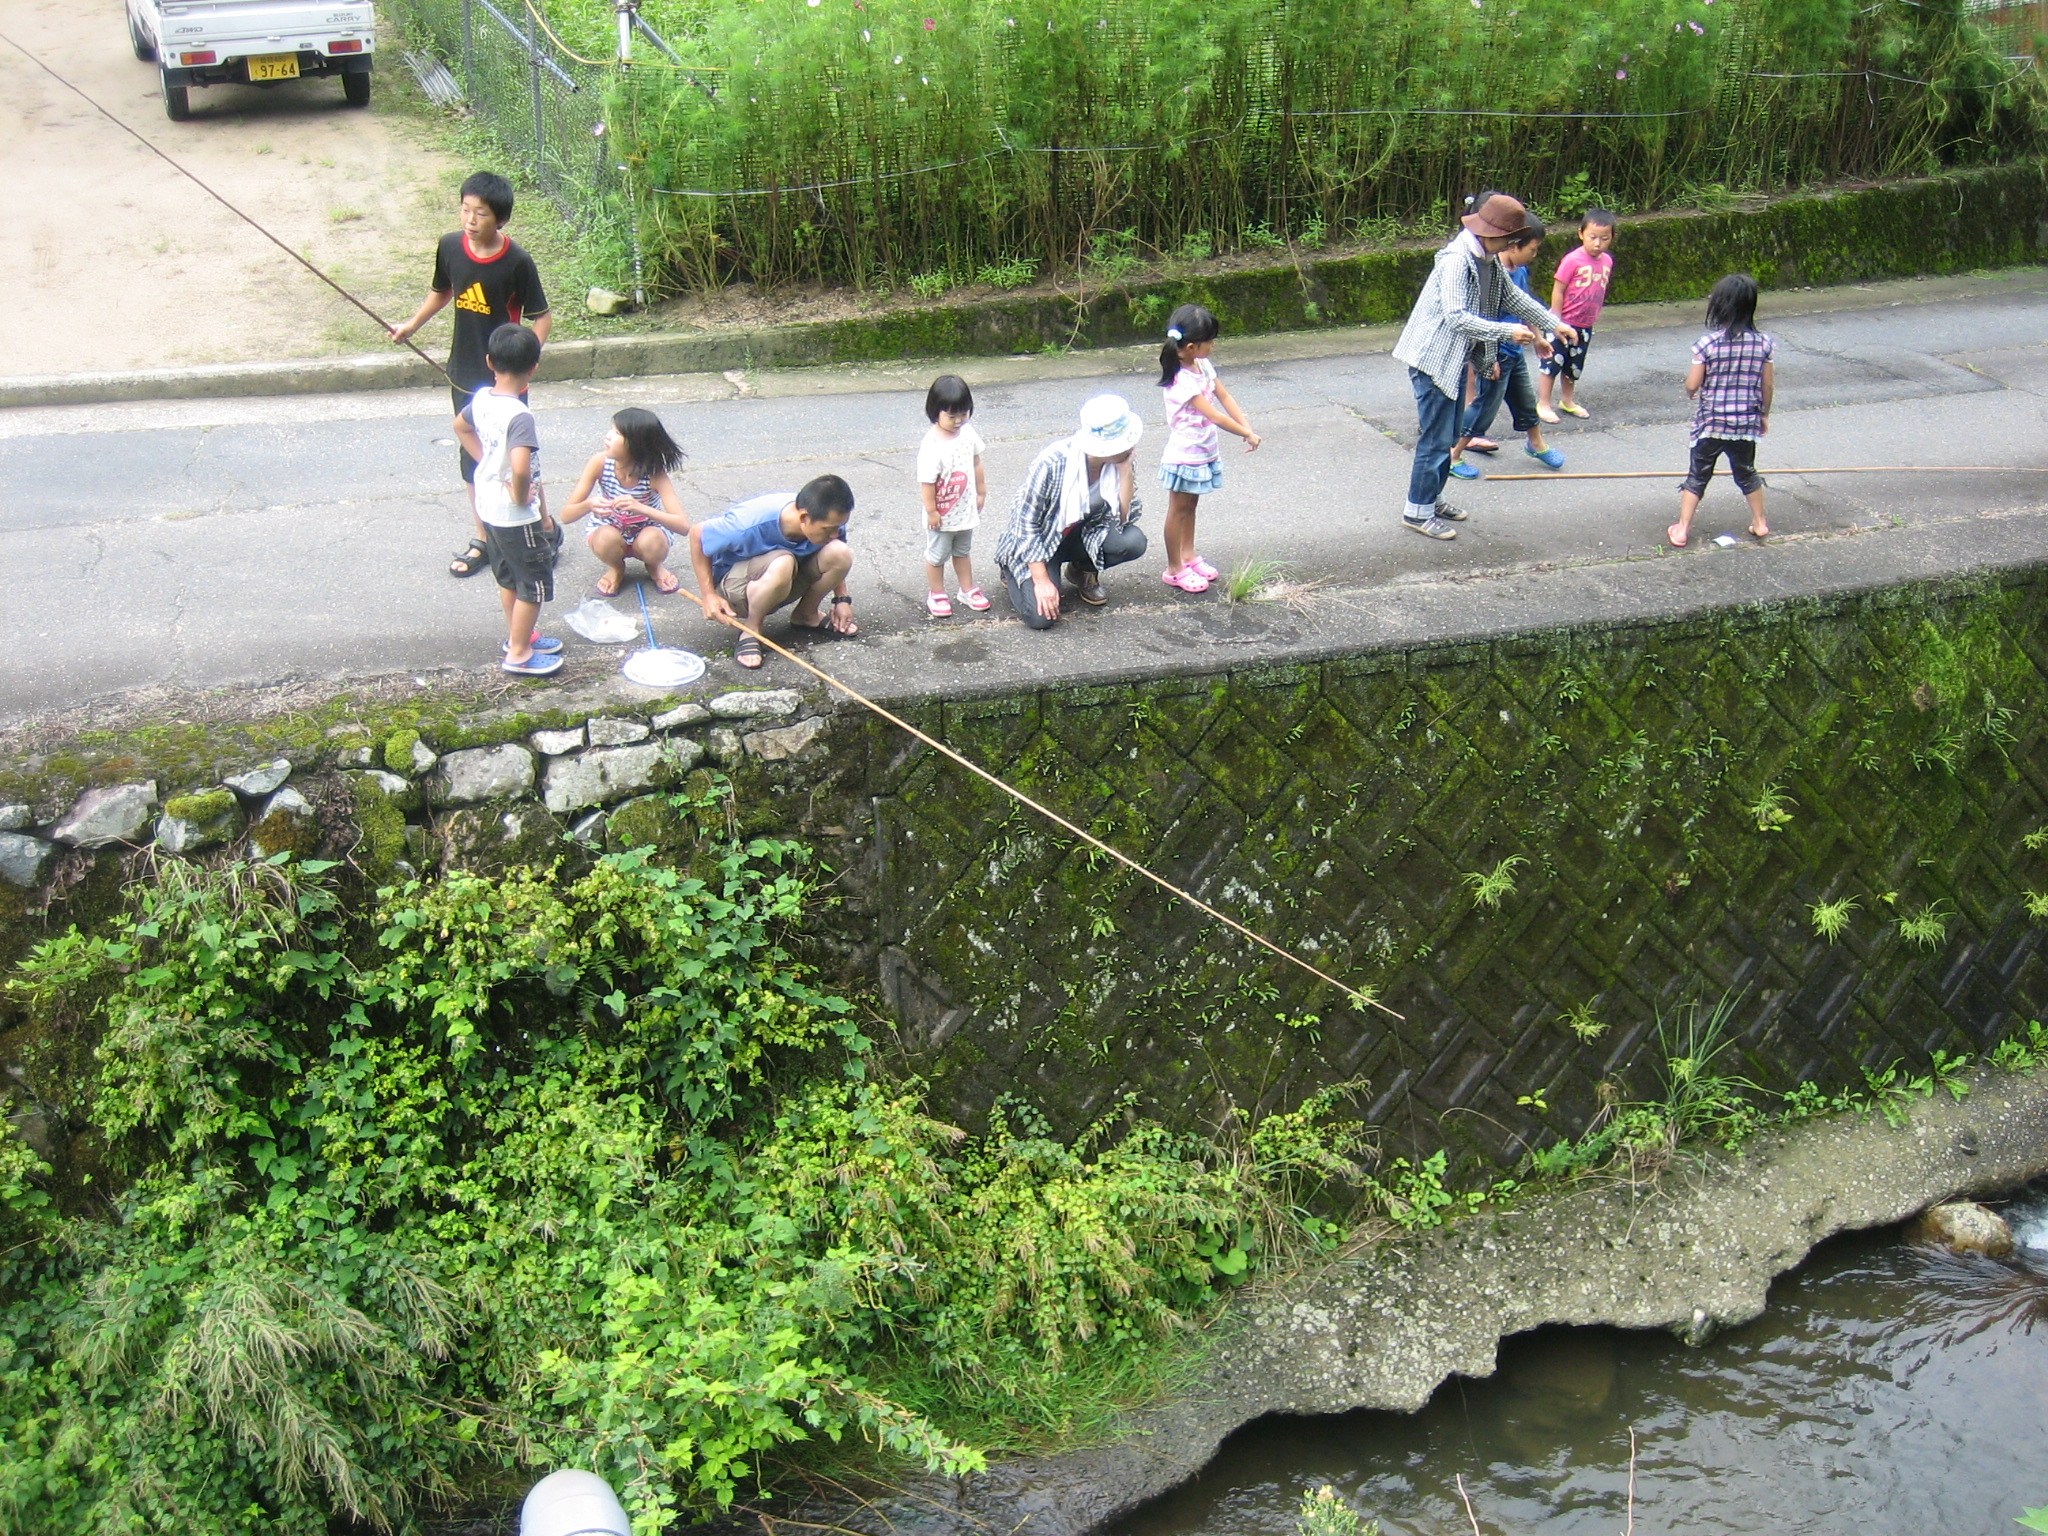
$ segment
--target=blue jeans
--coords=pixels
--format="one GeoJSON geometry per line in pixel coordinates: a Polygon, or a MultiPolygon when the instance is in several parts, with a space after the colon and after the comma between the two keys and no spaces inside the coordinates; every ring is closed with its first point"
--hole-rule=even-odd
{"type": "Polygon", "coordinates": [[[1451,450],[1458,438],[1462,411],[1459,403],[1443,393],[1429,376],[1413,368],[1409,370],[1418,410],[1419,426],[1407,499],[1410,508],[1435,506],[1447,478],[1451,450]]]}
{"type": "Polygon", "coordinates": [[[1466,414],[1459,436],[1463,438],[1487,436],[1503,399],[1508,403],[1514,432],[1525,434],[1538,424],[1535,392],[1525,355],[1518,355],[1511,361],[1503,357],[1498,378],[1479,380],[1480,388],[1466,414]]]}

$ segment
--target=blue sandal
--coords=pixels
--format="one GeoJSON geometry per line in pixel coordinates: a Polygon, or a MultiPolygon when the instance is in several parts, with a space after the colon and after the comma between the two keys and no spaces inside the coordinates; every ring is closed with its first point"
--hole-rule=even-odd
{"type": "Polygon", "coordinates": [[[1553,448],[1540,451],[1525,446],[1524,453],[1553,470],[1561,469],[1566,462],[1563,453],[1553,448]]]}

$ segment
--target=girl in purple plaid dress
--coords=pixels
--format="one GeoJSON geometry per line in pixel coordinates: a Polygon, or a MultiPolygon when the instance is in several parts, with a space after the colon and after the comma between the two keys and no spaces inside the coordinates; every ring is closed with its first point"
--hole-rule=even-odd
{"type": "Polygon", "coordinates": [[[1710,293],[1707,310],[1708,331],[1693,347],[1693,363],[1686,380],[1686,393],[1696,401],[1689,472],[1682,483],[1679,521],[1666,530],[1671,547],[1684,548],[1702,496],[1720,458],[1726,456],[1730,473],[1749,504],[1751,536],[1762,541],[1769,533],[1763,505],[1764,482],[1753,467],[1757,443],[1767,431],[1774,388],[1773,339],[1754,327],[1758,285],[1748,275],[1736,274],[1722,278],[1710,293]]]}

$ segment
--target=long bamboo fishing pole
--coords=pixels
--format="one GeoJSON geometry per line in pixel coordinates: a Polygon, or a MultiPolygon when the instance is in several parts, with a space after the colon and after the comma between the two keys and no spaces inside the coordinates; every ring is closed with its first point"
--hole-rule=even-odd
{"type": "MultiPolygon", "coordinates": [[[[2011,466],[1835,466],[1834,467],[1770,468],[1768,474],[1784,475],[1853,474],[1858,473],[2048,473],[2048,467],[2011,466]]],[[[1653,478],[1684,479],[1690,471],[1616,471],[1612,472],[1522,472],[1484,475],[1487,481],[1550,481],[1649,479],[1653,478]]]]}
{"type": "MultiPolygon", "coordinates": [[[[1162,876],[871,699],[848,684],[766,636],[733,620],[713,619],[757,638],[760,643],[840,692],[881,719],[893,725],[1086,844],[1263,949],[1332,986],[1358,1006],[1370,1007],[1403,1023],[1406,1018],[1382,1003],[1368,991],[1351,987],[1162,876]]],[[[702,596],[684,589],[684,593],[712,618],[702,596]]]]}

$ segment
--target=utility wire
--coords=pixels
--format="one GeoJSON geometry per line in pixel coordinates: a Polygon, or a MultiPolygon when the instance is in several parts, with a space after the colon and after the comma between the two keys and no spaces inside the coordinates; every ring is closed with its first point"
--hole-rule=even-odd
{"type": "MultiPolygon", "coordinates": [[[[9,35],[0,32],[1,39],[117,127],[201,189],[374,322],[388,335],[394,327],[371,307],[207,183],[197,175],[9,35]]],[[[455,382],[444,365],[434,359],[408,338],[402,343],[454,386],[455,382]]]]}

